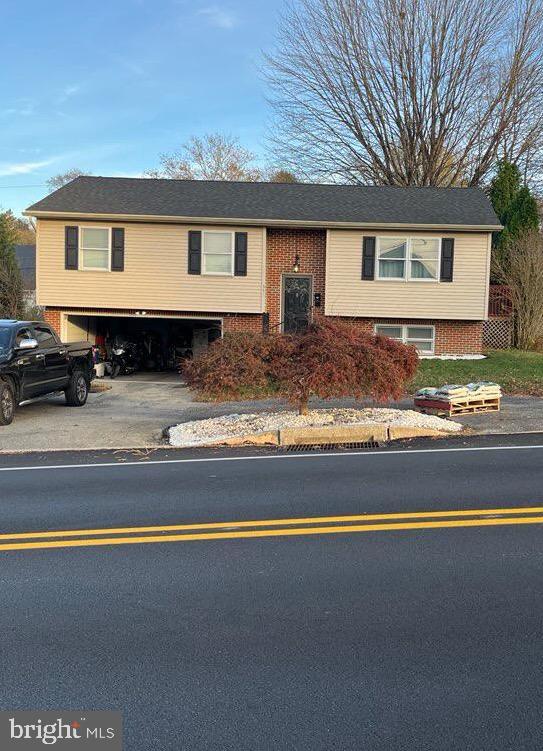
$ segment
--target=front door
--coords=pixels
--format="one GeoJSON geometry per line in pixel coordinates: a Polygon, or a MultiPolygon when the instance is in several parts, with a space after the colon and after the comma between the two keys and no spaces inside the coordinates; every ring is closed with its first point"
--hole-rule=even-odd
{"type": "Polygon", "coordinates": [[[312,281],[310,276],[283,276],[283,331],[286,333],[294,333],[303,332],[307,327],[310,321],[311,315],[311,291],[312,281]]]}
{"type": "Polygon", "coordinates": [[[46,393],[58,388],[59,390],[67,385],[68,379],[69,359],[67,347],[55,339],[49,327],[44,324],[38,324],[33,327],[34,336],[38,342],[40,350],[44,359],[44,379],[41,385],[41,392],[46,393]]]}

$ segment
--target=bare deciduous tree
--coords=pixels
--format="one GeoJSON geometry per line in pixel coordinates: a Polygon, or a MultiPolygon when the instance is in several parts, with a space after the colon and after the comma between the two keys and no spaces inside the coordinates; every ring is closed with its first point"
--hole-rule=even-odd
{"type": "Polygon", "coordinates": [[[239,140],[235,137],[218,133],[205,134],[202,138],[193,136],[182,146],[181,151],[170,154],[162,154],[160,158],[161,167],[156,170],[151,170],[146,173],[149,177],[181,179],[240,181],[256,181],[262,178],[262,172],[254,165],[255,155],[240,145],[239,140]]]}
{"type": "Polygon", "coordinates": [[[90,171],[83,171],[78,168],[73,168],[63,173],[53,176],[47,180],[47,184],[50,190],[56,190],[80,176],[90,175],[90,171]]]}
{"type": "Polygon", "coordinates": [[[543,335],[543,237],[538,231],[534,230],[525,233],[510,242],[507,258],[498,255],[493,258],[493,273],[501,282],[509,287],[513,311],[515,345],[521,349],[531,349],[543,335]]]}
{"type": "Polygon", "coordinates": [[[480,185],[500,157],[517,163],[530,179],[532,167],[538,168],[543,150],[543,0],[299,0],[283,16],[276,52],[266,58],[280,133],[274,140],[280,160],[308,177],[394,185],[480,185]]]}

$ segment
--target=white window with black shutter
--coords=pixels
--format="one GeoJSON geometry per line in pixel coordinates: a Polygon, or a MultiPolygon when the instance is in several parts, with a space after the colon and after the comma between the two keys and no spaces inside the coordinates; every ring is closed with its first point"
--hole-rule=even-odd
{"type": "Polygon", "coordinates": [[[248,232],[237,232],[221,230],[191,230],[188,234],[188,273],[194,275],[223,276],[246,276],[248,260],[248,232]]]}
{"type": "Polygon", "coordinates": [[[395,236],[365,237],[363,243],[363,267],[362,280],[421,282],[453,282],[454,242],[453,238],[395,236]]]}
{"type": "Polygon", "coordinates": [[[96,227],[79,227],[79,270],[109,271],[111,266],[111,232],[110,228],[96,227]]]}
{"type": "Polygon", "coordinates": [[[399,237],[377,237],[377,280],[437,281],[439,280],[441,245],[441,238],[399,237]]]}
{"type": "Polygon", "coordinates": [[[120,227],[102,227],[94,226],[65,226],[65,270],[124,272],[125,236],[125,229],[120,227]]]}
{"type": "Polygon", "coordinates": [[[206,275],[225,275],[229,276],[233,275],[234,243],[235,233],[226,231],[202,231],[202,273],[206,275]]]}

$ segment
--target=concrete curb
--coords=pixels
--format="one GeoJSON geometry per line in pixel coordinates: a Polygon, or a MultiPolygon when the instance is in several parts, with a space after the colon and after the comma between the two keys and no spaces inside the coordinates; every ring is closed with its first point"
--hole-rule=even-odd
{"type": "Polygon", "coordinates": [[[377,424],[364,426],[341,426],[335,425],[300,428],[289,428],[279,431],[279,439],[280,445],[298,445],[309,444],[313,445],[358,442],[367,442],[371,441],[380,442],[388,440],[388,429],[386,425],[377,424]]]}
{"type": "Polygon", "coordinates": [[[442,431],[434,429],[408,426],[389,426],[388,430],[389,440],[395,440],[419,437],[431,437],[452,436],[461,434],[466,430],[464,429],[456,432],[442,431]]]}
{"type": "Polygon", "coordinates": [[[429,437],[444,437],[457,435],[457,433],[426,428],[405,426],[397,426],[393,427],[388,424],[379,424],[373,425],[349,425],[341,426],[335,425],[315,426],[300,428],[288,428],[276,431],[259,432],[215,441],[205,444],[206,447],[221,446],[265,445],[279,446],[335,444],[361,442],[384,442],[408,438],[429,437]]]}
{"type": "Polygon", "coordinates": [[[279,431],[267,431],[224,439],[206,444],[207,447],[218,446],[228,446],[259,445],[272,445],[276,446],[280,445],[279,440],[279,431]]]}

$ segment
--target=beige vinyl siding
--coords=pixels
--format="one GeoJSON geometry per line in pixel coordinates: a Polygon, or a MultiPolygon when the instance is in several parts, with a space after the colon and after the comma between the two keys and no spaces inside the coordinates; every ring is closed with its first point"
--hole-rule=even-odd
{"type": "Polygon", "coordinates": [[[329,230],[327,237],[325,315],[388,318],[402,318],[480,320],[487,318],[487,302],[490,244],[490,233],[470,233],[388,232],[349,230],[329,230]],[[361,276],[363,235],[399,237],[454,237],[455,241],[453,282],[388,280],[362,281],[361,276]]]}
{"type": "Polygon", "coordinates": [[[258,227],[214,227],[168,224],[105,222],[90,223],[60,220],[38,220],[37,251],[37,288],[38,304],[58,307],[129,308],[211,312],[260,313],[263,309],[265,230],[258,227]],[[64,269],[64,227],[76,224],[93,227],[125,227],[125,264],[123,272],[68,270],[64,269]],[[245,231],[248,235],[248,253],[247,276],[213,276],[188,274],[188,233],[190,229],[205,230],[245,231]]]}

